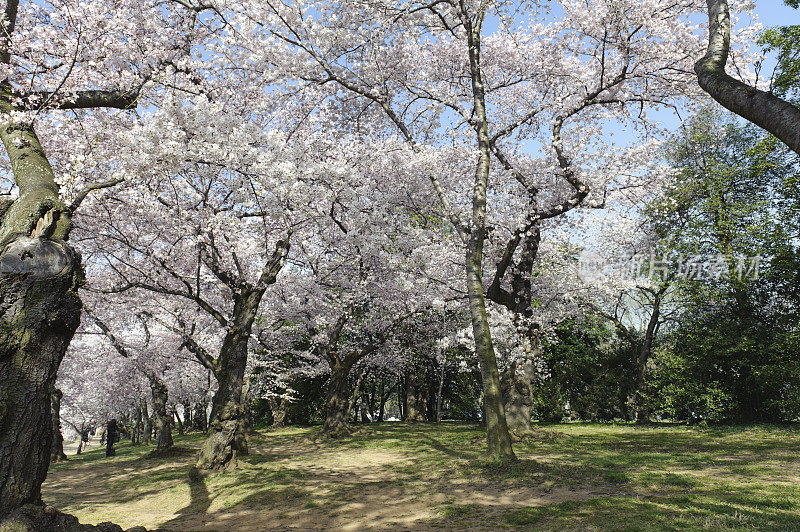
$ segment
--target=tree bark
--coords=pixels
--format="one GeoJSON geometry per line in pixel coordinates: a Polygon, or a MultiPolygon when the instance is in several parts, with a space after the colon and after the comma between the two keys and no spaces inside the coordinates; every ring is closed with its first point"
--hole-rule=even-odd
{"type": "Polygon", "coordinates": [[[332,364],[331,375],[326,393],[326,416],[322,431],[324,435],[334,438],[345,436],[351,434],[351,428],[348,422],[348,416],[351,405],[348,381],[351,366],[340,362],[332,364]]]}
{"type": "Polygon", "coordinates": [[[238,454],[247,454],[248,449],[244,424],[243,388],[249,338],[258,304],[253,305],[248,295],[236,298],[232,323],[225,336],[214,372],[219,386],[212,400],[212,409],[208,428],[209,434],[202,447],[197,464],[197,468],[219,471],[229,471],[236,468],[238,454]]]}
{"type": "Polygon", "coordinates": [[[49,279],[40,279],[33,276],[0,275],[0,518],[23,504],[39,501],[41,484],[45,478],[50,460],[53,427],[51,409],[51,391],[55,383],[56,373],[69,343],[80,321],[81,303],[76,291],[83,278],[79,259],[69,250],[70,263],[61,274],[49,279]]]}
{"type": "Polygon", "coordinates": [[[276,428],[285,427],[285,420],[287,412],[287,404],[286,400],[273,397],[269,397],[268,401],[273,419],[272,427],[276,428]]]}
{"type": "Polygon", "coordinates": [[[707,53],[694,65],[700,87],[718,102],[731,111],[764,129],[782,141],[795,152],[800,154],[800,109],[773,94],[756,89],[728,75],[725,70],[730,48],[730,16],[727,0],[707,0],[709,24],[709,36],[707,53]]]}
{"type": "Polygon", "coordinates": [[[152,421],[148,411],[148,407],[146,401],[142,399],[140,406],[140,410],[142,415],[143,425],[143,433],[141,438],[141,442],[148,445],[151,443],[152,431],[152,421]]]}
{"type": "Polygon", "coordinates": [[[534,395],[533,382],[535,378],[535,369],[533,361],[540,353],[538,346],[538,339],[533,339],[525,336],[523,348],[525,355],[524,359],[512,362],[508,370],[504,372],[502,381],[503,399],[510,432],[517,438],[521,438],[533,431],[531,418],[534,395]]]}
{"type": "Polygon", "coordinates": [[[168,397],[167,386],[154,376],[154,375],[149,376],[152,396],[153,408],[153,415],[155,424],[156,440],[156,452],[162,452],[167,450],[173,446],[172,429],[172,417],[167,407],[168,397]]]}
{"type": "MultiPolygon", "coordinates": [[[[20,196],[6,213],[0,226],[3,247],[0,253],[0,519],[22,505],[39,502],[41,484],[45,479],[50,461],[53,433],[51,393],[59,366],[71,339],[80,322],[81,304],[77,291],[84,279],[79,257],[62,238],[51,239],[44,235],[54,236],[57,214],[46,215],[58,200],[34,187],[20,186],[20,196]],[[37,223],[40,213],[49,219],[37,223]],[[19,236],[19,231],[36,237],[19,236]]],[[[0,133],[11,156],[15,177],[22,173],[36,181],[53,180],[52,172],[32,128],[6,123],[0,125],[0,133]],[[16,127],[24,128],[24,134],[17,134],[16,127]]]]}
{"type": "Polygon", "coordinates": [[[406,422],[421,422],[425,421],[425,401],[423,385],[416,381],[415,376],[411,372],[406,379],[406,395],[407,399],[406,412],[406,422]]]}
{"type": "Polygon", "coordinates": [[[204,400],[195,404],[195,411],[193,417],[193,425],[194,429],[205,433],[207,429],[207,402],[204,400]]]}
{"type": "Polygon", "coordinates": [[[51,462],[57,462],[67,460],[67,456],[64,452],[63,445],[63,436],[61,432],[60,411],[60,404],[63,394],[58,388],[53,388],[51,396],[51,413],[53,440],[51,448],[51,462]]]}

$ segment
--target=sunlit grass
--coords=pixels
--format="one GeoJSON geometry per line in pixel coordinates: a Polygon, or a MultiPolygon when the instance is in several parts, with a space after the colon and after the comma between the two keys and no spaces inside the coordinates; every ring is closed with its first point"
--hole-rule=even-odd
{"type": "MultiPolygon", "coordinates": [[[[241,458],[237,472],[194,479],[189,473],[194,457],[190,454],[171,458],[145,459],[151,447],[120,444],[116,457],[106,459],[102,450],[93,450],[54,466],[44,490],[44,499],[88,522],[111,520],[130,527],[136,524],[175,530],[247,529],[283,529],[289,523],[298,527],[412,528],[419,526],[442,528],[508,528],[555,530],[730,530],[739,529],[800,530],[800,432],[792,427],[703,428],[699,427],[572,424],[543,427],[535,436],[515,444],[518,462],[498,463],[485,458],[482,429],[476,425],[445,423],[439,425],[386,423],[365,426],[363,430],[340,441],[316,440],[312,428],[292,428],[264,431],[250,440],[251,454],[241,458]]],[[[177,436],[177,446],[198,449],[203,435],[177,436]]]]}

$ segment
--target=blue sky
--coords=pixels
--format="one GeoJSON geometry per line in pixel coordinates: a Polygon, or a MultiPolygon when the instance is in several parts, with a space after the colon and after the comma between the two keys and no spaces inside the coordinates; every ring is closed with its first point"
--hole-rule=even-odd
{"type": "Polygon", "coordinates": [[[755,12],[759,15],[760,22],[766,26],[800,24],[800,11],[791,8],[785,5],[782,0],[761,0],[756,2],[755,12]]]}

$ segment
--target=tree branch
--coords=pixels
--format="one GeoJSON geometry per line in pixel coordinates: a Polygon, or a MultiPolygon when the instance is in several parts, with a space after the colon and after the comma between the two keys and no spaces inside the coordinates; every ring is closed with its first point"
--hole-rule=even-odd
{"type": "Polygon", "coordinates": [[[719,103],[731,111],[764,129],[782,141],[795,152],[800,154],[800,109],[788,102],[770,93],[759,90],[733,78],[725,72],[730,46],[730,16],[727,0],[707,0],[709,24],[709,40],[706,54],[696,63],[694,68],[700,87],[719,103]]]}

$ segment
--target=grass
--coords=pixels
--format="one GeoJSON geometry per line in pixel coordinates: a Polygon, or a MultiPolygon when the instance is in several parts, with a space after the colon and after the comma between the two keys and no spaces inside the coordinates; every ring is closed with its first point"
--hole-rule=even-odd
{"type": "MultiPolygon", "coordinates": [[[[116,521],[126,527],[138,524],[166,530],[364,529],[585,530],[800,530],[800,432],[797,428],[764,426],[728,428],[576,424],[547,427],[548,431],[514,445],[519,461],[499,464],[484,458],[482,429],[476,425],[446,423],[441,425],[385,423],[373,425],[340,441],[314,441],[312,429],[291,428],[262,432],[251,440],[251,455],[242,458],[237,472],[197,479],[188,475],[194,456],[180,453],[170,458],[143,459],[151,448],[120,445],[116,457],[106,459],[101,451],[91,451],[52,467],[43,491],[45,501],[78,516],[84,522],[116,521]]],[[[199,448],[202,435],[176,437],[178,446],[199,448]]]]}

